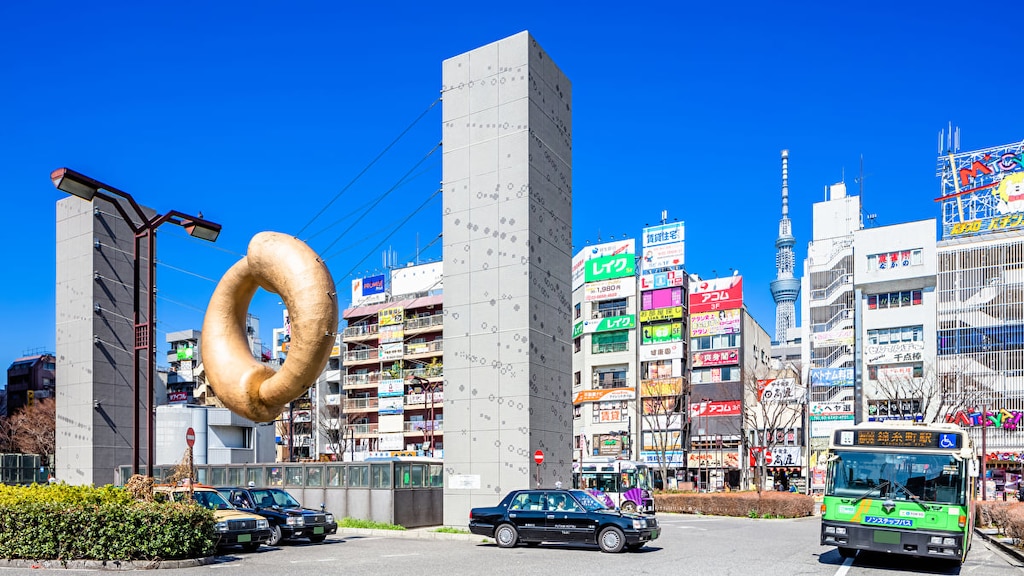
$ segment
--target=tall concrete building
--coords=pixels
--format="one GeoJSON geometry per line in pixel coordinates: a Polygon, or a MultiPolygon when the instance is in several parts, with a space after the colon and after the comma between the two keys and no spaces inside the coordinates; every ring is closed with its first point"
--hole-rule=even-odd
{"type": "MultiPolygon", "coordinates": [[[[135,332],[133,321],[133,265],[134,233],[112,204],[98,198],[90,202],[76,197],[68,197],[56,202],[56,366],[61,382],[56,388],[56,478],[72,484],[108,484],[115,481],[115,466],[133,463],[133,412],[139,423],[139,455],[143,464],[148,462],[144,383],[141,402],[135,403],[132,373],[135,332]]],[[[144,303],[147,291],[146,274],[142,272],[140,280],[140,301],[144,303]]],[[[146,242],[141,240],[142,270],[149,264],[145,261],[146,242]]],[[[145,375],[147,356],[140,353],[140,368],[145,375]]],[[[145,322],[146,306],[140,306],[140,322],[145,322]]]]}
{"type": "Polygon", "coordinates": [[[445,298],[444,315],[445,469],[444,524],[465,526],[471,506],[492,504],[507,491],[540,483],[546,486],[570,482],[572,454],[571,363],[571,292],[570,288],[572,181],[571,83],[527,31],[443,61],[443,241],[445,298]],[[532,455],[538,450],[544,453],[544,465],[535,467],[532,455]]]}
{"type": "Polygon", "coordinates": [[[782,162],[782,216],[779,223],[779,235],[775,243],[776,249],[776,262],[777,278],[770,283],[771,294],[776,304],[775,343],[784,344],[799,335],[796,329],[796,311],[795,304],[800,292],[800,281],[795,276],[795,263],[794,248],[796,240],[792,233],[792,226],[789,216],[788,198],[789,194],[788,183],[788,150],[783,150],[781,154],[782,162]],[[791,329],[794,333],[790,334],[791,329]]]}

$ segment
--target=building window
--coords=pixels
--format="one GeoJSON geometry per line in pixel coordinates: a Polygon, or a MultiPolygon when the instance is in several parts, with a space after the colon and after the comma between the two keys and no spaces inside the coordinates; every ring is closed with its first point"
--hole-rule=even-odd
{"type": "Polygon", "coordinates": [[[575,388],[581,386],[581,373],[580,371],[576,371],[573,375],[573,387],[575,388]]]}
{"type": "Polygon", "coordinates": [[[629,330],[622,330],[605,333],[597,333],[592,335],[592,354],[629,351],[629,330]]]}
{"type": "Polygon", "coordinates": [[[581,337],[577,336],[579,337],[574,338],[574,352],[580,352],[581,350],[581,337]]]}
{"type": "Polygon", "coordinates": [[[738,334],[722,334],[724,335],[704,336],[692,339],[691,346],[694,351],[710,350],[722,348],[734,348],[738,346],[738,334]]]}
{"type": "Polygon", "coordinates": [[[691,373],[691,384],[726,382],[735,381],[740,380],[740,368],[737,366],[729,367],[699,368],[693,369],[691,373]]]}
{"type": "Polygon", "coordinates": [[[878,345],[895,344],[907,342],[921,342],[924,340],[923,335],[923,325],[900,327],[867,330],[867,339],[869,345],[878,345]]]}
{"type": "Polygon", "coordinates": [[[596,389],[622,388],[627,386],[627,366],[618,366],[595,368],[593,375],[593,388],[596,389]]]}
{"type": "Polygon", "coordinates": [[[868,309],[882,309],[915,306],[922,304],[922,290],[920,290],[894,292],[868,296],[868,309]]]}
{"type": "Polygon", "coordinates": [[[582,313],[581,310],[581,303],[576,303],[574,306],[574,319],[578,319],[580,318],[582,313]]]}
{"type": "Polygon", "coordinates": [[[592,319],[596,319],[621,316],[627,314],[627,300],[624,298],[601,301],[597,302],[596,308],[592,313],[592,319]]]}

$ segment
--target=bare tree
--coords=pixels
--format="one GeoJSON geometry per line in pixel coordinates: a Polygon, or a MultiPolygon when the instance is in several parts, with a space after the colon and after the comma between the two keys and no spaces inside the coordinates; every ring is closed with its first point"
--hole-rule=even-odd
{"type": "Polygon", "coordinates": [[[333,409],[326,404],[321,404],[319,408],[319,416],[316,420],[318,433],[325,443],[326,446],[340,461],[344,452],[347,448],[344,433],[344,428],[341,423],[343,419],[339,406],[333,409]]]}
{"type": "Polygon", "coordinates": [[[745,371],[743,377],[745,404],[743,415],[743,427],[749,436],[751,444],[751,453],[755,458],[755,475],[758,494],[763,491],[764,480],[767,476],[767,454],[788,443],[791,434],[793,444],[799,445],[799,438],[795,436],[802,425],[807,394],[801,379],[801,368],[791,363],[780,369],[763,368],[745,371]]]}
{"type": "Polygon", "coordinates": [[[0,442],[6,443],[8,448],[12,448],[17,452],[29,454],[39,454],[52,466],[52,457],[55,452],[55,401],[51,398],[43,398],[23,407],[16,413],[6,420],[0,442]]]}
{"type": "Polygon", "coordinates": [[[641,417],[643,421],[641,436],[641,450],[654,452],[657,459],[657,469],[662,481],[666,483],[672,453],[682,454],[684,437],[683,430],[686,401],[686,387],[682,378],[673,378],[667,387],[657,380],[644,380],[641,385],[642,399],[641,417]]]}
{"type": "Polygon", "coordinates": [[[929,423],[951,421],[957,413],[976,409],[993,394],[990,384],[991,375],[971,369],[971,365],[976,363],[960,357],[948,357],[928,364],[894,366],[869,366],[866,387],[868,394],[867,406],[868,416],[878,419],[918,420],[929,423]]]}

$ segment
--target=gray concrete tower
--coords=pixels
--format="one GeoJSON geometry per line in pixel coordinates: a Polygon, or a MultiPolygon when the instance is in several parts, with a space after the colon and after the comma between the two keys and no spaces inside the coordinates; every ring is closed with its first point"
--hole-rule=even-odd
{"type": "Polygon", "coordinates": [[[445,301],[444,344],[445,459],[444,524],[466,526],[470,507],[494,505],[509,490],[535,486],[537,471],[532,454],[541,449],[546,456],[539,472],[543,486],[570,485],[572,420],[571,371],[571,86],[569,81],[527,31],[443,61],[443,241],[445,301]]]}
{"type": "Polygon", "coordinates": [[[791,222],[788,215],[788,150],[781,151],[782,170],[782,217],[779,223],[779,235],[775,243],[777,251],[776,260],[777,278],[770,283],[771,293],[776,305],[775,341],[782,345],[789,340],[788,330],[796,325],[795,304],[800,292],[800,281],[794,277],[795,266],[794,247],[796,241],[791,230],[791,222]]]}

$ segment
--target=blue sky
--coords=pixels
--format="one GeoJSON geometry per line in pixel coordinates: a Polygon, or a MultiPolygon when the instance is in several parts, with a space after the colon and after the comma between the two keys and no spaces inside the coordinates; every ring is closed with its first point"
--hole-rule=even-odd
{"type": "MultiPolygon", "coordinates": [[[[638,237],[644,224],[655,224],[663,210],[686,223],[686,268],[706,278],[738,269],[744,276],[745,300],[756,320],[773,333],[774,307],[767,285],[774,276],[774,245],[780,214],[780,149],[790,149],[790,191],[799,275],[810,239],[811,204],[824,198],[823,188],[844,178],[854,194],[861,154],[864,160],[864,207],[881,225],[938,217],[937,133],[951,121],[961,128],[963,150],[1024,140],[1024,120],[1014,96],[1024,93],[1024,76],[1015,69],[1020,40],[1006,29],[1024,15],[1024,7],[1012,2],[989,12],[942,0],[919,10],[908,3],[639,3],[502,3],[196,2],[0,2],[0,164],[9,216],[0,231],[5,282],[0,283],[0,366],[29,351],[54,349],[55,202],[63,197],[47,179],[52,169],[67,166],[122,189],[159,211],[199,212],[225,227],[216,245],[194,240],[172,225],[159,230],[158,337],[163,351],[165,332],[199,327],[217,278],[244,253],[251,235],[267,229],[298,235],[326,258],[340,290],[346,291],[351,278],[383,269],[381,252],[390,247],[399,262],[441,259],[439,195],[440,151],[429,155],[440,135],[441,60],[528,29],[573,82],[573,237],[575,248],[624,236],[638,237]],[[366,173],[348,185],[409,126],[413,126],[366,173]]],[[[267,343],[282,311],[276,296],[260,292],[252,305],[267,343]]]]}

